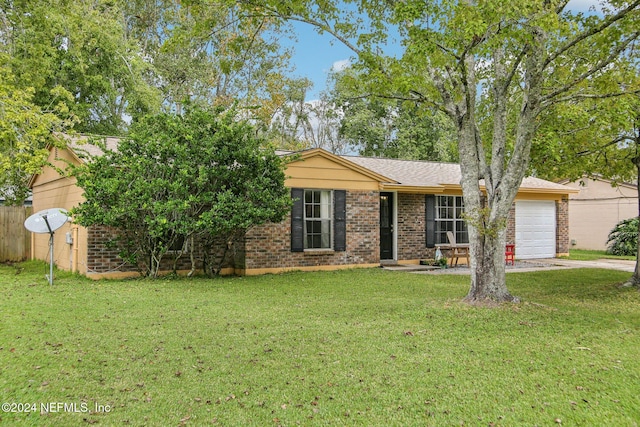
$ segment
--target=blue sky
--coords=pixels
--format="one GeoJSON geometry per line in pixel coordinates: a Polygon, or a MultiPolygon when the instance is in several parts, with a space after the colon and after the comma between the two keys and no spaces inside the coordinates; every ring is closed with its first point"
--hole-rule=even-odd
{"type": "Polygon", "coordinates": [[[321,35],[316,32],[311,25],[302,23],[293,23],[298,41],[293,45],[294,53],[291,63],[295,66],[294,77],[305,77],[314,82],[314,86],[307,95],[307,100],[310,100],[319,98],[320,93],[325,87],[328,74],[333,67],[346,64],[350,57],[354,57],[354,53],[341,42],[336,40],[330,35],[325,33],[321,35]]]}
{"type": "MultiPolygon", "coordinates": [[[[335,66],[343,66],[350,58],[354,57],[354,53],[340,42],[328,34],[318,35],[311,25],[300,23],[293,23],[298,40],[294,45],[294,54],[291,63],[295,66],[294,77],[306,77],[314,82],[314,86],[307,95],[307,101],[319,98],[319,94],[326,86],[326,81],[329,71],[335,66]]],[[[569,8],[575,11],[588,12],[590,7],[597,4],[598,0],[570,0],[569,8]]]]}

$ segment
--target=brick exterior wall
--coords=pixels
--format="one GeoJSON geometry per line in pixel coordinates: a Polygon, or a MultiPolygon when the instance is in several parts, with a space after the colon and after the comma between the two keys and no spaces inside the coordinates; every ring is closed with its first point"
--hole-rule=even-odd
{"type": "MultiPolygon", "coordinates": [[[[229,250],[227,261],[223,266],[244,269],[287,268],[368,264],[380,263],[379,191],[346,191],[346,251],[316,250],[301,252],[291,252],[291,219],[289,214],[281,223],[267,224],[253,228],[229,250]]],[[[426,248],[425,195],[396,193],[397,201],[397,261],[403,261],[434,258],[435,248],[426,248]]],[[[107,243],[114,237],[114,231],[106,227],[89,227],[88,232],[88,272],[97,273],[137,271],[137,267],[126,263],[118,256],[118,250],[107,243]]],[[[568,253],[570,244],[568,230],[569,224],[568,215],[569,203],[566,197],[556,203],[556,253],[568,253]]],[[[507,243],[515,243],[515,203],[509,213],[507,228],[507,243]]],[[[177,270],[191,270],[191,262],[188,254],[184,254],[177,262],[177,270]]],[[[163,260],[163,270],[170,271],[174,268],[171,254],[167,254],[163,260]]],[[[196,241],[197,269],[202,269],[203,250],[196,241]]],[[[223,242],[219,243],[208,257],[219,256],[223,248],[223,242]]]]}
{"type": "Polygon", "coordinates": [[[515,214],[516,212],[515,203],[513,203],[509,211],[508,216],[507,227],[506,244],[515,244],[515,238],[516,234],[515,225],[516,221],[515,214]]]}
{"type": "MultiPolygon", "coordinates": [[[[132,272],[139,271],[138,267],[124,261],[118,254],[119,250],[109,243],[117,234],[117,231],[111,228],[102,226],[90,226],[87,231],[87,269],[88,273],[132,272]]],[[[177,261],[176,266],[176,270],[191,270],[191,261],[189,253],[183,253],[177,261]]],[[[200,243],[196,241],[195,246],[194,256],[197,268],[202,271],[204,251],[200,243]]],[[[174,267],[174,256],[172,253],[164,254],[161,264],[161,271],[172,271],[174,267]]],[[[216,259],[222,256],[225,242],[220,241],[215,244],[209,254],[209,259],[216,259]]],[[[234,246],[227,252],[225,264],[223,262],[223,268],[233,266],[237,254],[234,246]]]]}
{"type": "Polygon", "coordinates": [[[236,258],[236,267],[247,269],[312,267],[319,266],[366,264],[375,264],[380,262],[379,237],[379,193],[374,191],[346,191],[346,251],[316,250],[301,252],[291,252],[291,220],[290,215],[279,224],[267,224],[252,228],[247,234],[243,245],[236,258]]]}
{"type": "Polygon", "coordinates": [[[435,252],[435,248],[426,248],[426,227],[425,194],[411,194],[397,193],[398,200],[397,205],[397,228],[398,252],[397,257],[398,261],[434,258],[435,252]]]}
{"type": "Polygon", "coordinates": [[[92,226],[87,228],[87,273],[104,273],[116,271],[122,272],[139,271],[136,267],[123,261],[118,254],[119,250],[108,243],[115,237],[115,232],[112,228],[101,226],[92,226]]]}
{"type": "Polygon", "coordinates": [[[569,228],[569,201],[567,196],[563,196],[562,200],[556,202],[556,254],[568,254],[570,249],[569,228]]]}

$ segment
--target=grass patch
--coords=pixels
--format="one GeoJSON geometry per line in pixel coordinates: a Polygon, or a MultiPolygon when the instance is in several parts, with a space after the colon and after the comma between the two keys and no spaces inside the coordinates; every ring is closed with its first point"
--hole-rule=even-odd
{"type": "Polygon", "coordinates": [[[567,270],[508,274],[509,290],[525,302],[496,309],[474,308],[460,302],[468,290],[468,276],[422,275],[373,269],[316,273],[293,273],[244,278],[135,280],[94,282],[58,271],[54,287],[45,282],[42,264],[27,263],[19,268],[1,265],[0,384],[3,402],[37,403],[36,413],[0,413],[1,421],[26,425],[80,425],[86,422],[107,425],[424,425],[556,425],[596,425],[637,426],[640,414],[637,398],[640,370],[636,355],[640,344],[640,292],[617,286],[629,273],[600,270],[567,270]],[[76,403],[79,412],[40,413],[40,402],[76,403]]]}
{"type": "Polygon", "coordinates": [[[634,260],[637,258],[634,256],[618,256],[609,254],[605,251],[591,250],[587,250],[571,249],[570,252],[569,259],[575,260],[586,261],[591,261],[601,259],[613,259],[630,260],[634,260]]]}

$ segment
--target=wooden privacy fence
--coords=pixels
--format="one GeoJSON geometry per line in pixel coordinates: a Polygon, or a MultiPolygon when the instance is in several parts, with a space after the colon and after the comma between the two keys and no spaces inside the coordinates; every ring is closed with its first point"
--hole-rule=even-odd
{"type": "Polygon", "coordinates": [[[24,226],[24,221],[32,214],[32,207],[15,206],[0,206],[0,262],[13,261],[11,262],[22,261],[28,259],[30,255],[31,245],[31,234],[24,226]]]}

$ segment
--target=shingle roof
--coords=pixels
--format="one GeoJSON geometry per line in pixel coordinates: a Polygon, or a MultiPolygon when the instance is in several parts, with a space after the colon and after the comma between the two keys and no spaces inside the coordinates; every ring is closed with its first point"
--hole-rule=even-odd
{"type": "Polygon", "coordinates": [[[378,158],[351,156],[340,156],[343,158],[382,175],[386,176],[403,185],[416,186],[436,186],[446,184],[460,184],[460,165],[449,163],[445,163],[378,158]]]}
{"type": "MultiPolygon", "coordinates": [[[[402,185],[422,187],[432,187],[442,185],[460,185],[461,179],[461,172],[459,164],[424,161],[406,160],[350,156],[340,156],[345,159],[396,181],[402,185]]],[[[571,191],[570,187],[533,177],[525,177],[520,187],[521,190],[571,191]]]]}
{"type": "MultiPolygon", "coordinates": [[[[88,156],[89,158],[98,156],[102,156],[104,152],[100,146],[88,142],[89,138],[85,136],[75,137],[68,143],[69,148],[80,157],[88,156]]],[[[104,143],[107,149],[113,151],[117,150],[118,143],[121,138],[113,137],[100,137],[104,143]]]]}

